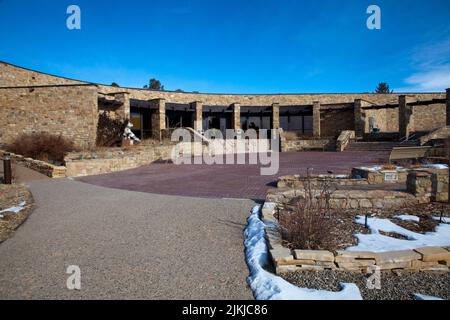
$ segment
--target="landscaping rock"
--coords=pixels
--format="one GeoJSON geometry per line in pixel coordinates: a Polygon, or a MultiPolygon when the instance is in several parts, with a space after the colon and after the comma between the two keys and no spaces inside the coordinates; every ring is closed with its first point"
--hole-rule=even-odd
{"type": "Polygon", "coordinates": [[[427,262],[432,262],[445,261],[450,260],[450,252],[441,247],[423,247],[425,248],[421,248],[415,249],[415,251],[422,255],[422,261],[427,262]]]}
{"type": "Polygon", "coordinates": [[[414,260],[419,260],[423,257],[420,254],[412,250],[403,250],[401,251],[393,251],[389,252],[379,253],[375,256],[377,266],[378,265],[392,263],[410,262],[414,260]]]}
{"type": "Polygon", "coordinates": [[[272,257],[275,262],[283,262],[292,261],[294,258],[292,254],[290,249],[282,247],[283,246],[275,246],[270,252],[272,257]]]}
{"type": "Polygon", "coordinates": [[[294,250],[294,252],[296,259],[301,260],[312,260],[319,261],[334,262],[334,255],[332,252],[324,250],[294,250]]]}
{"type": "Polygon", "coordinates": [[[336,262],[347,262],[351,261],[355,259],[374,259],[377,255],[376,253],[372,252],[353,252],[343,251],[339,250],[338,252],[337,250],[336,262]]]}

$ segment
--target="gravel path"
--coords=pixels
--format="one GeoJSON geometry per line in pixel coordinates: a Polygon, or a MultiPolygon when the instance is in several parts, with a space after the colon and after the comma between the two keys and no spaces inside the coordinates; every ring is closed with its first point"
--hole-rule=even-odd
{"type": "Polygon", "coordinates": [[[0,244],[0,299],[211,299],[252,299],[251,291],[247,287],[245,279],[248,274],[243,252],[243,232],[248,214],[254,202],[248,200],[200,199],[158,195],[103,188],[66,179],[34,181],[30,184],[37,208],[12,238],[0,244]],[[82,291],[69,291],[66,287],[66,268],[70,265],[78,265],[81,269],[82,291]]]}
{"type": "Polygon", "coordinates": [[[286,280],[298,286],[324,290],[336,291],[340,290],[340,283],[355,283],[359,288],[364,299],[367,300],[415,300],[414,294],[418,293],[433,296],[439,297],[446,300],[450,300],[450,273],[431,272],[409,273],[403,273],[399,275],[389,272],[383,272],[381,275],[381,290],[369,290],[367,287],[367,281],[365,275],[358,273],[348,273],[333,271],[314,272],[290,273],[283,275],[286,280]]]}

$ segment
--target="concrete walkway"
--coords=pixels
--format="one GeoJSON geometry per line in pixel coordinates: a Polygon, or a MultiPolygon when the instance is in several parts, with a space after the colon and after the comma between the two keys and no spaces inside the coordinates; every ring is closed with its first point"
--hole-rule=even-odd
{"type": "Polygon", "coordinates": [[[248,272],[243,253],[243,231],[249,211],[254,203],[250,200],[233,200],[186,198],[110,189],[65,179],[31,181],[30,185],[37,207],[25,224],[21,226],[13,237],[0,245],[0,299],[203,299],[251,299],[252,295],[245,282],[248,272]],[[78,265],[81,269],[82,291],[69,291],[66,287],[66,268],[70,265],[78,265]]]}

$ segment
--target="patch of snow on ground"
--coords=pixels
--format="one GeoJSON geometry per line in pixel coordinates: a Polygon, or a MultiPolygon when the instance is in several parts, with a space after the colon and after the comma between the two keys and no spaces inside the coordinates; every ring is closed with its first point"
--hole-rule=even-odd
{"type": "MultiPolygon", "coordinates": [[[[442,217],[442,222],[445,223],[449,223],[450,225],[450,218],[448,217],[442,217]]],[[[433,216],[433,220],[440,221],[441,218],[438,216],[433,216]]]]}
{"type": "Polygon", "coordinates": [[[380,166],[374,166],[370,167],[359,167],[358,169],[369,171],[377,171],[382,170],[382,167],[380,166]]]}
{"type": "Polygon", "coordinates": [[[420,222],[420,218],[416,216],[412,215],[398,215],[393,218],[404,221],[407,221],[420,222]]]}
{"type": "Polygon", "coordinates": [[[23,210],[25,207],[26,203],[27,202],[23,201],[18,206],[5,209],[1,211],[0,212],[1,213],[9,212],[16,213],[16,214],[23,210]]]}
{"type": "Polygon", "coordinates": [[[293,285],[281,278],[265,270],[264,267],[269,264],[269,252],[265,237],[265,223],[259,218],[260,206],[254,207],[248,220],[248,224],[245,231],[245,251],[246,259],[250,272],[247,281],[253,292],[256,299],[261,300],[362,300],[361,294],[358,288],[355,284],[349,284],[341,283],[342,291],[338,292],[300,288],[293,285]]]}
{"type": "Polygon", "coordinates": [[[427,164],[429,165],[424,165],[425,168],[436,169],[448,169],[448,165],[444,164],[427,164]]]}
{"type": "Polygon", "coordinates": [[[444,300],[442,299],[437,297],[431,296],[420,294],[415,294],[416,301],[417,300],[444,300]]]}
{"type": "MultiPolygon", "coordinates": [[[[368,226],[372,233],[370,234],[356,234],[358,241],[358,245],[345,249],[348,251],[364,251],[381,252],[402,250],[406,250],[429,246],[450,246],[450,225],[446,224],[441,224],[437,226],[434,232],[430,232],[423,234],[416,233],[401,227],[397,225],[388,219],[374,218],[368,218],[368,226]],[[391,233],[396,233],[405,236],[409,240],[398,239],[380,234],[380,231],[391,233]]],[[[356,223],[364,225],[365,221],[365,216],[358,216],[356,219],[356,223]]]]}

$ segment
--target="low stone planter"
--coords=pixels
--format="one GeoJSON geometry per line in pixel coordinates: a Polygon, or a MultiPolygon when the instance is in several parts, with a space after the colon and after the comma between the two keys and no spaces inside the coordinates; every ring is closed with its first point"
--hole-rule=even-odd
{"type": "Polygon", "coordinates": [[[274,215],[276,211],[276,203],[266,202],[262,208],[262,218],[266,225],[265,231],[272,260],[278,274],[287,272],[308,271],[335,270],[350,272],[368,272],[373,273],[374,270],[389,271],[402,271],[413,272],[430,271],[449,272],[450,260],[450,247],[427,247],[410,250],[395,251],[378,253],[374,252],[356,252],[338,251],[334,252],[323,250],[292,250],[282,245],[282,237],[280,232],[278,223],[274,215]]]}
{"type": "MultiPolygon", "coordinates": [[[[396,208],[411,205],[430,202],[430,198],[426,196],[416,196],[407,192],[378,190],[337,190],[331,194],[330,201],[331,208],[336,209],[350,209],[391,208],[396,208]]],[[[291,204],[294,199],[304,195],[304,190],[301,188],[279,188],[269,190],[265,201],[276,203],[279,208],[283,208],[291,204]]]]}
{"type": "Polygon", "coordinates": [[[327,175],[319,176],[311,178],[303,177],[299,175],[291,175],[287,176],[283,176],[278,179],[277,184],[277,188],[302,188],[305,186],[305,182],[309,181],[313,187],[322,184],[326,181],[330,182],[332,186],[348,186],[369,185],[368,181],[365,179],[354,179],[349,176],[341,175],[327,175]]]}
{"type": "Polygon", "coordinates": [[[381,169],[377,170],[361,167],[353,168],[351,176],[355,179],[357,178],[366,180],[368,184],[379,184],[400,183],[406,183],[408,174],[408,169],[393,170],[387,169],[381,169]]]}
{"type": "Polygon", "coordinates": [[[3,157],[7,154],[10,156],[12,161],[23,166],[41,173],[51,178],[59,178],[66,177],[66,167],[62,166],[56,166],[46,162],[29,158],[2,150],[0,150],[0,156],[3,157]]]}

